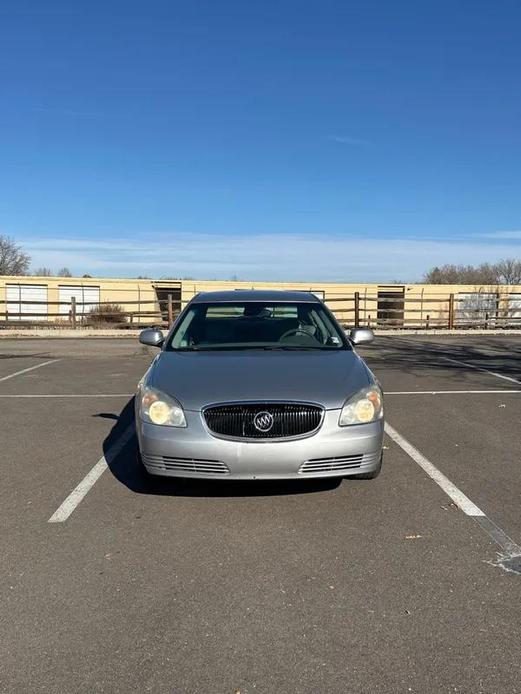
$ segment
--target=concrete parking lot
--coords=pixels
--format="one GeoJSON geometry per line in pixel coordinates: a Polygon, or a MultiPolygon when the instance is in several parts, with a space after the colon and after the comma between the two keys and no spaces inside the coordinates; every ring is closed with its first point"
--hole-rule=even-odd
{"type": "Polygon", "coordinates": [[[132,419],[132,393],[153,355],[134,340],[0,340],[0,406],[2,411],[0,510],[1,535],[0,692],[118,692],[213,693],[421,692],[520,693],[521,563],[516,557],[521,543],[521,336],[425,336],[383,337],[361,352],[385,388],[388,429],[383,472],[376,481],[304,481],[300,483],[242,483],[147,480],[136,463],[132,419]]]}

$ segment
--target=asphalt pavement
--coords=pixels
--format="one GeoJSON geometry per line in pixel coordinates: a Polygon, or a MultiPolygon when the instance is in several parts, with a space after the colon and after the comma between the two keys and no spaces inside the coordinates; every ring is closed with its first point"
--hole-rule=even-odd
{"type": "Polygon", "coordinates": [[[138,467],[132,425],[132,393],[155,353],[132,340],[0,340],[0,405],[3,419],[0,458],[0,601],[0,691],[7,693],[276,693],[455,692],[520,693],[521,575],[511,550],[521,544],[520,494],[521,490],[521,336],[422,336],[383,336],[361,352],[385,389],[386,420],[397,436],[387,437],[383,472],[377,480],[227,483],[147,479],[138,467]],[[49,522],[66,501],[66,515],[49,522]]]}

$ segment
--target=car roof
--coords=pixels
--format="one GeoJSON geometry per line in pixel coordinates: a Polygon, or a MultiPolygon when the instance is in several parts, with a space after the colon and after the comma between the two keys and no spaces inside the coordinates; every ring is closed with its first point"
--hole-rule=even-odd
{"type": "Polygon", "coordinates": [[[320,303],[320,299],[310,292],[302,291],[260,290],[228,290],[224,291],[202,292],[196,295],[190,303],[212,303],[275,302],[283,302],[294,303],[298,302],[315,303],[320,303]]]}

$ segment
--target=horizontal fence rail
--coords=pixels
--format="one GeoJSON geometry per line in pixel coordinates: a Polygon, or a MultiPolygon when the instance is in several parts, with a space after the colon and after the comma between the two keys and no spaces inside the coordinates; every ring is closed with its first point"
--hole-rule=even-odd
{"type": "MultiPolygon", "coordinates": [[[[381,329],[447,329],[470,328],[490,329],[521,328],[521,295],[507,292],[466,292],[446,294],[395,293],[391,290],[379,294],[362,292],[342,295],[325,293],[324,301],[341,323],[347,328],[364,325],[381,329]]],[[[85,298],[81,301],[74,297],[67,301],[22,300],[0,297],[0,329],[7,329],[23,327],[68,328],[78,329],[99,328],[136,328],[154,326],[168,328],[189,300],[171,294],[161,299],[147,291],[147,298],[134,292],[121,297],[118,291],[114,293],[116,299],[95,301],[85,298]]]]}
{"type": "Polygon", "coordinates": [[[73,297],[70,301],[9,300],[0,299],[0,328],[30,327],[61,328],[134,328],[155,326],[166,328],[171,325],[180,311],[179,301],[175,302],[170,294],[166,299],[124,299],[120,302],[112,300],[100,301],[85,300],[80,301],[73,297]],[[60,307],[66,309],[60,311],[60,307]]]}

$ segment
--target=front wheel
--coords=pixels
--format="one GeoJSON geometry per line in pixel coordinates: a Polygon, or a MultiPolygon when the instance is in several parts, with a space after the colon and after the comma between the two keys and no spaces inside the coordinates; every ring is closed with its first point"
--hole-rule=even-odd
{"type": "Polygon", "coordinates": [[[381,471],[382,470],[383,452],[382,453],[378,465],[374,470],[369,472],[356,474],[349,477],[348,479],[367,480],[371,480],[377,478],[381,471]]]}

